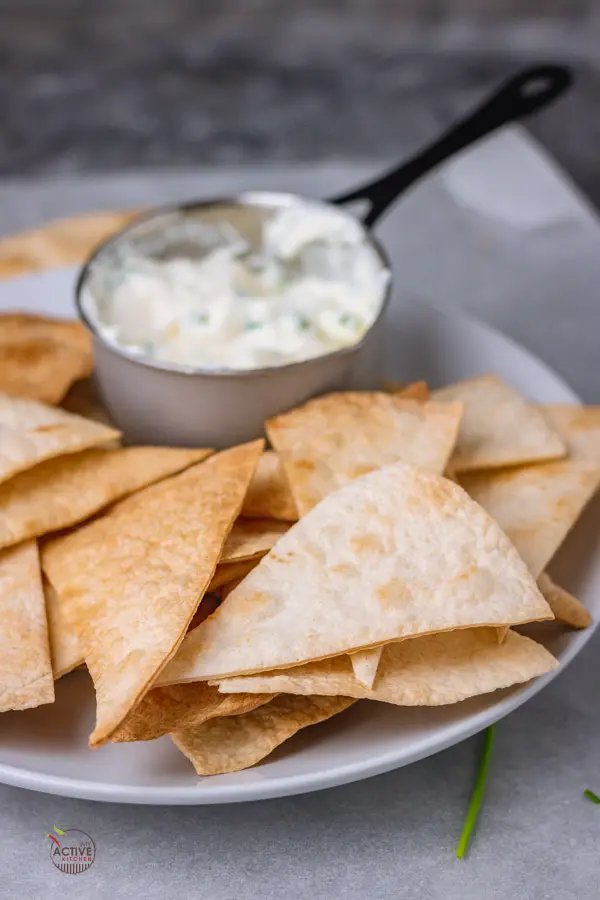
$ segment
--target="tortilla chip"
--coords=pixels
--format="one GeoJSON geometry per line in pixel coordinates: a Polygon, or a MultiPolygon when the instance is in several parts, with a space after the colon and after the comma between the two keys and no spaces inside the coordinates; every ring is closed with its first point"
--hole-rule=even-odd
{"type": "Polygon", "coordinates": [[[121,433],[116,430],[71,414],[59,409],[29,400],[0,394],[0,483],[20,472],[31,468],[44,460],[106,443],[119,437],[121,433]]]}
{"type": "Polygon", "coordinates": [[[465,414],[460,427],[458,441],[451,460],[453,472],[458,473],[563,458],[566,454],[566,447],[558,434],[551,428],[535,405],[526,400],[518,393],[495,376],[485,375],[442,388],[432,393],[432,399],[441,402],[452,402],[461,401],[465,403],[465,414]]]}
{"type": "Polygon", "coordinates": [[[361,685],[367,688],[372,688],[375,681],[380,660],[383,649],[383,646],[373,648],[359,651],[349,656],[354,677],[361,685]]]}
{"type": "Polygon", "coordinates": [[[467,491],[498,523],[512,541],[536,578],[542,573],[600,485],[600,407],[564,407],[543,407],[544,413],[550,419],[568,445],[570,458],[554,462],[512,469],[467,474],[461,475],[461,483],[467,491]]]}
{"type": "Polygon", "coordinates": [[[243,695],[231,694],[225,695],[219,692],[218,688],[210,686],[205,682],[197,682],[192,684],[176,685],[150,690],[142,699],[112,736],[113,743],[152,740],[174,731],[185,730],[196,727],[214,718],[240,715],[251,711],[273,700],[272,692],[262,695],[254,693],[243,695]]]}
{"type": "Polygon", "coordinates": [[[304,515],[330,493],[357,477],[398,461],[406,462],[439,473],[444,471],[455,444],[463,408],[461,404],[423,404],[376,392],[341,392],[327,395],[310,401],[305,405],[266,422],[267,435],[279,455],[300,515],[304,515]]]}
{"type": "Polygon", "coordinates": [[[238,518],[235,523],[228,537],[219,561],[220,564],[254,559],[263,556],[274,546],[277,541],[289,528],[288,524],[274,520],[264,519],[248,519],[238,518]]]}
{"type": "Polygon", "coordinates": [[[54,691],[44,599],[37,546],[34,540],[0,553],[0,616],[2,623],[0,631],[0,712],[34,707],[54,701],[54,691]]]}
{"type": "Polygon", "coordinates": [[[90,374],[92,366],[91,359],[74,348],[43,338],[34,338],[7,344],[0,343],[0,391],[9,395],[23,397],[51,404],[59,403],[75,381],[90,374]]]}
{"type": "Polygon", "coordinates": [[[93,378],[86,378],[73,384],[61,403],[61,407],[68,411],[86,418],[108,425],[113,425],[111,417],[102,400],[93,378]]]}
{"type": "Polygon", "coordinates": [[[570,458],[582,459],[593,462],[600,463],[600,406],[582,406],[567,404],[552,404],[550,405],[540,405],[539,409],[550,424],[561,436],[568,446],[570,458]]]}
{"type": "Polygon", "coordinates": [[[123,227],[137,215],[129,210],[119,212],[103,212],[62,219],[46,224],[41,228],[3,238],[0,242],[0,276],[23,274],[55,267],[80,263],[98,244],[123,227]]]}
{"type": "Polygon", "coordinates": [[[219,684],[221,692],[256,691],[260,697],[269,692],[310,695],[317,691],[322,696],[334,696],[342,692],[356,699],[370,699],[402,706],[435,706],[455,703],[471,697],[524,682],[558,668],[558,662],[541,644],[510,630],[504,643],[499,644],[494,629],[479,628],[436,634],[384,646],[375,684],[370,690],[356,680],[347,656],[340,656],[280,672],[227,679],[219,684]]]}
{"type": "Polygon", "coordinates": [[[58,319],[23,313],[0,313],[0,391],[10,394],[49,403],[59,403],[73,382],[90,374],[93,363],[90,337],[82,324],[73,320],[58,319]]]}
{"type": "Polygon", "coordinates": [[[260,459],[243,504],[242,515],[247,518],[268,518],[292,522],[298,520],[298,512],[278,456],[274,451],[265,451],[260,459]]]}
{"type": "Polygon", "coordinates": [[[123,497],[205,459],[213,451],[154,447],[130,447],[116,450],[93,449],[48,460],[16,476],[0,485],[0,547],[11,545],[26,538],[38,536],[66,528],[83,521],[110,504],[123,497]]]}
{"type": "Polygon", "coordinates": [[[224,586],[243,579],[246,575],[256,567],[260,561],[260,557],[254,557],[254,558],[237,562],[219,564],[216,569],[209,586],[209,591],[215,591],[224,586]]]}
{"type": "Polygon", "coordinates": [[[261,440],[222,452],[180,474],[145,489],[117,504],[104,516],[70,534],[47,543],[43,550],[43,569],[60,596],[66,617],[76,630],[81,648],[96,687],[97,723],[89,744],[96,747],[109,739],[150,686],[160,670],[176,650],[210,582],[226,537],[237,515],[263,445],[261,440]]]}
{"type": "Polygon", "coordinates": [[[538,586],[553,611],[556,620],[576,629],[585,629],[591,624],[592,618],[590,613],[584,605],[571,594],[564,589],[555,584],[547,573],[542,573],[538,579],[538,586]]]}
{"type": "Polygon", "coordinates": [[[205,724],[186,731],[179,731],[171,735],[175,744],[191,762],[199,775],[213,775],[239,771],[254,765],[303,728],[322,722],[349,707],[354,701],[347,698],[305,697],[281,696],[255,710],[239,716],[213,719],[205,724]]]}
{"type": "Polygon", "coordinates": [[[42,576],[43,588],[48,629],[53,677],[55,681],[84,663],[84,659],[81,651],[77,632],[66,617],[58,594],[46,576],[42,576]]]}
{"type": "Polygon", "coordinates": [[[208,620],[187,635],[178,653],[160,676],[159,684],[216,679],[242,673],[282,668],[431,632],[487,625],[512,624],[553,617],[526,566],[502,530],[460,487],[441,477],[401,462],[353,481],[332,494],[290,529],[208,620]]]}
{"type": "Polygon", "coordinates": [[[430,393],[428,385],[426,381],[415,381],[403,386],[392,392],[398,397],[404,399],[412,399],[421,402],[427,402],[430,398],[430,393]]]}

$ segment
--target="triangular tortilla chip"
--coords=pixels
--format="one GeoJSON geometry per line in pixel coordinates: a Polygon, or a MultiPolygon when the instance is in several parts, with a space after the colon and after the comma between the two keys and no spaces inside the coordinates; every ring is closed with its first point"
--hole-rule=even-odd
{"type": "Polygon", "coordinates": [[[512,624],[553,617],[524,562],[496,523],[458,485],[424,470],[399,463],[355,480],[331,495],[290,529],[209,619],[188,634],[179,651],[161,675],[159,684],[210,679],[289,666],[431,632],[486,625],[512,624]]]}
{"type": "Polygon", "coordinates": [[[218,565],[212,578],[208,590],[215,591],[225,586],[242,579],[260,563],[260,557],[256,557],[249,560],[244,560],[239,562],[225,563],[218,565]]]}
{"type": "Polygon", "coordinates": [[[350,660],[354,676],[359,683],[367,688],[372,688],[376,677],[379,664],[383,650],[383,646],[373,648],[359,651],[350,655],[350,660]]]}
{"type": "Polygon", "coordinates": [[[120,431],[71,414],[63,410],[25,399],[12,397],[0,394],[0,483],[20,472],[30,468],[47,459],[107,443],[120,436],[120,431]]]}
{"type": "Polygon", "coordinates": [[[580,406],[568,404],[539,405],[540,410],[548,422],[561,436],[568,446],[570,458],[581,459],[600,463],[600,406],[580,406]]]}
{"type": "Polygon", "coordinates": [[[61,403],[61,407],[71,413],[108,425],[114,425],[107,409],[104,404],[95,383],[92,378],[85,378],[73,384],[61,403]]]}
{"type": "Polygon", "coordinates": [[[423,380],[407,383],[391,380],[384,380],[382,387],[383,391],[405,399],[413,399],[424,402],[430,399],[430,393],[428,383],[423,380]]]}
{"type": "Polygon", "coordinates": [[[283,472],[279,458],[274,451],[265,451],[260,459],[243,504],[242,515],[247,518],[268,518],[292,522],[298,520],[298,512],[286,478],[283,472]]]}
{"type": "Polygon", "coordinates": [[[227,679],[219,683],[221,692],[257,692],[259,697],[269,692],[307,695],[318,694],[326,696],[346,695],[359,699],[369,699],[404,706],[430,706],[451,704],[481,694],[524,682],[558,668],[558,662],[542,645],[511,630],[503,643],[499,644],[494,629],[478,628],[430,635],[387,645],[383,649],[377,679],[370,690],[356,680],[347,656],[340,656],[280,672],[227,679]]]}
{"type": "Polygon", "coordinates": [[[9,395],[27,398],[51,404],[59,403],[74,382],[89,375],[91,368],[91,358],[73,347],[44,338],[29,338],[25,340],[0,343],[0,391],[9,395]]]}
{"type": "Polygon", "coordinates": [[[85,327],[78,320],[43,316],[36,314],[20,312],[0,312],[0,345],[16,342],[33,338],[45,338],[78,350],[83,353],[91,354],[91,338],[85,327]]]}
{"type": "Polygon", "coordinates": [[[213,575],[224,542],[238,513],[264,442],[260,440],[222,452],[182,473],[148,488],[120,502],[104,516],[70,534],[47,543],[43,550],[43,568],[60,596],[66,617],[76,630],[82,651],[96,688],[97,724],[89,742],[92,747],[107,741],[150,686],[160,670],[176,650],[213,575]]]}
{"type": "Polygon", "coordinates": [[[426,381],[421,380],[409,383],[394,392],[397,397],[405,399],[412,399],[421,402],[427,402],[430,398],[430,391],[426,381]]]}
{"type": "Polygon", "coordinates": [[[125,226],[136,214],[130,211],[100,212],[61,219],[45,224],[40,228],[3,238],[0,244],[0,276],[21,274],[61,266],[81,263],[86,256],[101,242],[125,226]]]}
{"type": "Polygon", "coordinates": [[[554,462],[503,470],[465,474],[461,476],[461,483],[467,491],[498,523],[512,541],[536,578],[541,574],[600,485],[600,407],[563,407],[543,407],[544,413],[557,429],[569,446],[569,458],[554,462]]]}
{"type": "Polygon", "coordinates": [[[544,417],[536,407],[494,375],[484,375],[442,388],[432,393],[432,399],[441,402],[452,402],[461,401],[465,403],[465,413],[460,428],[457,444],[451,462],[453,472],[458,473],[561,458],[566,455],[566,447],[558,434],[549,426],[544,417]]]}
{"type": "Polygon", "coordinates": [[[198,775],[213,775],[239,771],[254,765],[303,728],[326,720],[350,706],[355,701],[345,698],[279,696],[271,702],[243,715],[214,719],[193,729],[175,732],[171,737],[176,745],[192,763],[198,775]]]}
{"type": "Polygon", "coordinates": [[[125,496],[177,472],[209,456],[212,451],[153,447],[130,447],[116,450],[93,449],[48,460],[16,476],[0,485],[0,547],[11,545],[24,539],[67,528],[84,520],[108,505],[125,496]]]}
{"type": "Polygon", "coordinates": [[[44,575],[43,584],[51,656],[52,670],[55,681],[84,663],[84,659],[81,651],[77,631],[66,617],[58,594],[48,579],[44,575]]]}
{"type": "Polygon", "coordinates": [[[275,544],[280,537],[289,529],[289,524],[269,519],[248,519],[238,518],[235,523],[228,537],[219,560],[219,564],[236,562],[258,558],[265,555],[275,544]]]}
{"type": "Polygon", "coordinates": [[[56,319],[21,313],[0,313],[0,392],[49,403],[59,403],[73,382],[90,374],[92,367],[91,339],[81,323],[72,320],[56,319]]]}
{"type": "Polygon", "coordinates": [[[244,695],[219,693],[218,688],[210,686],[205,681],[153,689],[148,692],[112,736],[112,742],[126,742],[152,740],[169,733],[195,727],[217,717],[236,716],[249,712],[272,700],[273,696],[272,692],[262,695],[254,693],[244,695]]]}
{"type": "Polygon", "coordinates": [[[551,608],[556,620],[576,629],[585,629],[591,624],[592,618],[590,613],[585,606],[570,593],[553,582],[548,573],[542,573],[538,579],[538,586],[551,608]]]}
{"type": "Polygon", "coordinates": [[[34,707],[54,701],[54,691],[45,608],[37,546],[34,540],[0,552],[0,712],[34,707]]]}
{"type": "Polygon", "coordinates": [[[357,477],[398,461],[406,462],[439,473],[443,472],[454,447],[463,410],[462,404],[424,404],[377,392],[341,392],[327,395],[310,401],[305,405],[266,422],[267,435],[279,455],[300,514],[304,515],[327,495],[357,477]]]}

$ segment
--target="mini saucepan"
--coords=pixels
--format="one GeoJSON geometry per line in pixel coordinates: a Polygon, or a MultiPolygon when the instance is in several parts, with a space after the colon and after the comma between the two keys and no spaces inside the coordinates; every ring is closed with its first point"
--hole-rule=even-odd
{"type": "Polygon", "coordinates": [[[352,216],[343,206],[362,200],[368,208],[361,220],[364,242],[373,248],[383,268],[391,268],[385,253],[370,231],[389,206],[409,187],[448,158],[503,125],[528,116],[558,97],[572,82],[569,70],[559,65],[540,65],[518,73],[470,114],[420,153],[372,182],[325,201],[279,192],[245,192],[237,195],[160,208],[144,214],[98,247],[82,268],[77,282],[76,301],[79,314],[92,335],[98,384],[109,411],[129,441],[174,445],[223,447],[251,439],[263,433],[263,423],[269,417],[298,405],[313,396],[344,385],[369,350],[377,349],[377,332],[389,301],[390,283],[376,319],[358,343],[310,359],[256,369],[221,369],[183,366],[151,359],[116,346],[103,335],[85,303],[86,289],[106,263],[107,267],[125,247],[160,246],[162,255],[182,256],[190,252],[184,240],[169,241],[169,233],[178,234],[177,223],[226,221],[254,247],[266,218],[283,207],[302,205],[306,210],[331,209],[333,204],[344,217],[352,216]]]}

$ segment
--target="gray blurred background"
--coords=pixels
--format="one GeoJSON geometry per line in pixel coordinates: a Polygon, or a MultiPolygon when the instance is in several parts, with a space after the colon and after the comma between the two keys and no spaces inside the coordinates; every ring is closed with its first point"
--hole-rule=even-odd
{"type": "Polygon", "coordinates": [[[520,65],[537,60],[571,61],[580,76],[575,92],[530,127],[600,205],[600,5],[594,0],[301,0],[38,0],[0,0],[0,176],[116,170],[154,166],[205,165],[258,161],[390,158],[416,148],[478,98],[483,91],[520,65]]]}

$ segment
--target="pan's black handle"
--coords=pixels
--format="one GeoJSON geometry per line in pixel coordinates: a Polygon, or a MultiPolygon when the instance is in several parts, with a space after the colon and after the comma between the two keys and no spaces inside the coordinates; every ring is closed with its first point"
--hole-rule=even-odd
{"type": "Polygon", "coordinates": [[[452,127],[431,145],[404,163],[375,180],[348,193],[332,198],[330,202],[339,204],[367,199],[371,207],[363,218],[365,227],[371,227],[393,201],[417,180],[454,154],[505,124],[522,118],[542,108],[559,96],[572,83],[572,73],[566,66],[548,64],[531,67],[511,78],[469,115],[452,127]]]}

